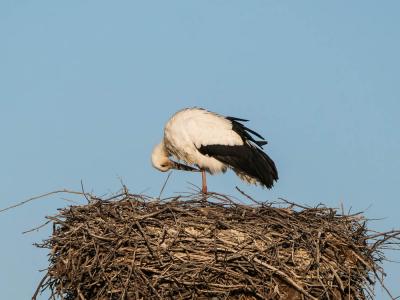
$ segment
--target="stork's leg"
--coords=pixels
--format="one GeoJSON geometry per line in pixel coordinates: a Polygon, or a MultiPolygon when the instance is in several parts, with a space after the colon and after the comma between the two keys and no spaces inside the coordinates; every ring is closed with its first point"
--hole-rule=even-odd
{"type": "Polygon", "coordinates": [[[202,173],[202,192],[203,194],[207,194],[207,190],[206,175],[205,170],[202,169],[201,171],[202,173]]]}

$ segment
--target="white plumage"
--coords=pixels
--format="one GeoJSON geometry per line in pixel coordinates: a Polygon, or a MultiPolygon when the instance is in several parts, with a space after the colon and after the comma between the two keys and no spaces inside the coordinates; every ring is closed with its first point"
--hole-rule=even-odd
{"type": "Polygon", "coordinates": [[[164,130],[164,138],[154,149],[152,155],[152,162],[154,167],[164,172],[170,169],[178,169],[190,171],[202,171],[203,184],[202,191],[206,193],[205,171],[213,174],[226,171],[228,167],[232,168],[240,178],[250,183],[259,183],[269,188],[273,186],[273,181],[278,179],[274,162],[261,150],[266,141],[255,141],[249,132],[261,138],[259,134],[247,128],[241,123],[247,120],[224,116],[199,108],[187,108],[175,113],[166,124],[164,130]],[[171,160],[170,155],[187,165],[171,160]],[[199,170],[189,166],[194,164],[199,170]]]}

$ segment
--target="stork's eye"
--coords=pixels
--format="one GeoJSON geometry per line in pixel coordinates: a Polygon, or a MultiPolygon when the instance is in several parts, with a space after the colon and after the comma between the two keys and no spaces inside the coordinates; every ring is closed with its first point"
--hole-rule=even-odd
{"type": "Polygon", "coordinates": [[[167,164],[161,164],[161,167],[167,167],[167,164]]]}

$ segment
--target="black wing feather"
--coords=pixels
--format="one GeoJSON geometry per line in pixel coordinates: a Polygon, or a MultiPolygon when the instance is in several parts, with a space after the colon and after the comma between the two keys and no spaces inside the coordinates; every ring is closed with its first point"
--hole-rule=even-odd
{"type": "Polygon", "coordinates": [[[225,118],[232,121],[247,122],[250,120],[244,119],[233,117],[228,116],[225,118]]]}
{"type": "Polygon", "coordinates": [[[244,173],[254,178],[269,189],[273,186],[273,182],[278,180],[278,173],[274,162],[268,155],[258,148],[245,143],[244,145],[231,146],[221,145],[211,145],[201,146],[198,150],[204,155],[210,156],[228,165],[233,169],[242,173],[244,173]]]}
{"type": "Polygon", "coordinates": [[[243,125],[239,123],[241,125],[242,125],[243,129],[249,132],[263,140],[265,139],[261,136],[261,135],[256,132],[252,130],[247,127],[243,126],[243,125]]]}
{"type": "Polygon", "coordinates": [[[226,117],[226,119],[230,120],[232,124],[232,130],[234,131],[242,138],[243,142],[251,141],[252,142],[261,148],[262,148],[263,145],[267,144],[267,142],[260,134],[238,122],[239,121],[243,121],[241,122],[248,121],[248,120],[232,117],[226,117]],[[261,141],[257,141],[248,133],[250,133],[256,136],[261,139],[263,139],[261,141]]]}

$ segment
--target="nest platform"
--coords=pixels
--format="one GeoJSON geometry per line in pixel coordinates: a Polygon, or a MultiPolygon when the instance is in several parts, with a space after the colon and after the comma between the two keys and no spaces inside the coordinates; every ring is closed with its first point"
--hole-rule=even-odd
{"type": "Polygon", "coordinates": [[[313,208],[298,206],[290,202],[241,204],[224,195],[213,193],[208,195],[196,194],[160,200],[140,195],[125,193],[104,200],[91,196],[88,204],[65,207],[56,216],[48,217],[53,224],[53,233],[49,238],[36,246],[49,249],[49,267],[33,298],[41,291],[49,290],[52,299],[213,299],[373,299],[373,288],[383,255],[380,250],[386,235],[371,235],[361,214],[347,215],[323,206],[313,208]]]}

